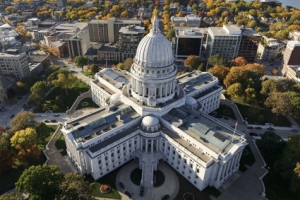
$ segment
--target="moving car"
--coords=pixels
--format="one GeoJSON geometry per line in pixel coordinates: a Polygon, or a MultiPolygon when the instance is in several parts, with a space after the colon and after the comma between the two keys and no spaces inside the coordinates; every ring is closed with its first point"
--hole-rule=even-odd
{"type": "Polygon", "coordinates": [[[144,194],[144,186],[141,186],[140,189],[140,196],[143,196],[144,194]]]}

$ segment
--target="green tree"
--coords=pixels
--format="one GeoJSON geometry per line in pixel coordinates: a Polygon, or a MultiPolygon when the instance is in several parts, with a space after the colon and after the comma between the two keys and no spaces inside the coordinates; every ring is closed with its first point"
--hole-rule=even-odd
{"type": "Polygon", "coordinates": [[[209,58],[208,62],[210,66],[214,66],[216,65],[223,66],[227,66],[227,62],[221,55],[217,54],[214,55],[213,55],[209,58]]]}
{"type": "Polygon", "coordinates": [[[296,166],[293,171],[294,171],[293,178],[292,176],[291,183],[291,189],[294,193],[295,192],[300,190],[300,162],[297,162],[296,166]]]}
{"type": "Polygon", "coordinates": [[[167,34],[167,38],[170,40],[175,37],[175,30],[174,29],[170,29],[167,34]]]}
{"type": "Polygon", "coordinates": [[[124,67],[123,63],[118,63],[117,66],[118,69],[124,70],[124,67]]]}
{"type": "Polygon", "coordinates": [[[12,128],[9,131],[9,133],[13,133],[13,134],[17,131],[25,129],[32,124],[28,122],[34,121],[35,116],[36,115],[30,112],[24,111],[20,113],[19,113],[12,119],[10,123],[12,128]]]}
{"type": "Polygon", "coordinates": [[[43,100],[47,91],[47,87],[45,82],[39,81],[35,83],[30,89],[31,93],[29,97],[30,101],[34,102],[34,104],[37,104],[43,100]]]}
{"type": "Polygon", "coordinates": [[[230,85],[227,90],[227,94],[229,95],[233,98],[237,98],[241,97],[244,93],[243,88],[241,84],[242,83],[235,83],[231,85],[230,85]]]}
{"type": "Polygon", "coordinates": [[[76,66],[82,68],[82,72],[83,70],[84,64],[85,66],[88,62],[88,57],[86,56],[78,56],[76,57],[75,57],[74,61],[76,65],[76,66]]]}
{"type": "Polygon", "coordinates": [[[60,185],[60,193],[61,194],[57,195],[58,199],[63,200],[75,199],[82,200],[92,200],[96,199],[91,195],[94,187],[94,183],[88,183],[90,182],[84,180],[85,178],[84,176],[78,173],[69,173],[64,175],[64,179],[60,185]]]}
{"type": "Polygon", "coordinates": [[[0,136],[0,170],[0,174],[8,170],[12,169],[14,162],[10,146],[9,136],[6,134],[4,134],[0,136]]]}
{"type": "Polygon", "coordinates": [[[60,70],[58,69],[62,69],[58,66],[56,65],[52,65],[48,68],[47,69],[45,73],[46,77],[47,77],[54,72],[60,70]]]}
{"type": "Polygon", "coordinates": [[[22,200],[24,199],[20,196],[12,192],[13,193],[5,194],[4,194],[0,196],[0,200],[22,200]]]}
{"type": "Polygon", "coordinates": [[[19,145],[26,148],[33,143],[37,143],[37,134],[35,129],[31,128],[26,128],[25,130],[21,130],[16,132],[12,138],[10,139],[12,148],[13,147],[15,147],[19,145]]]}
{"type": "Polygon", "coordinates": [[[191,55],[184,60],[184,65],[188,67],[192,70],[193,69],[197,69],[201,63],[201,59],[195,55],[191,55]]]}
{"type": "Polygon", "coordinates": [[[60,70],[59,70],[57,75],[56,73],[56,79],[52,80],[51,83],[55,86],[53,87],[58,87],[64,89],[66,93],[67,96],[68,94],[68,93],[67,89],[71,88],[78,80],[76,76],[75,76],[69,72],[65,73],[67,72],[60,70]]]}
{"type": "Polygon", "coordinates": [[[55,195],[60,193],[59,192],[59,188],[60,184],[63,180],[63,174],[59,172],[59,167],[52,165],[47,165],[45,164],[41,166],[32,166],[25,170],[24,171],[15,185],[16,185],[16,189],[21,193],[27,193],[31,194],[34,198],[35,199],[41,199],[48,200],[55,199],[55,195]]]}
{"type": "Polygon", "coordinates": [[[96,64],[92,64],[90,68],[91,72],[93,72],[95,75],[98,71],[99,73],[99,66],[96,64]]]}
{"type": "Polygon", "coordinates": [[[39,143],[44,144],[46,138],[49,137],[51,131],[47,125],[43,122],[40,122],[36,124],[36,128],[37,138],[39,141],[39,143]]]}
{"type": "Polygon", "coordinates": [[[223,82],[228,73],[229,73],[230,69],[228,67],[216,65],[215,66],[209,69],[208,71],[214,75],[216,77],[217,77],[220,83],[223,84],[223,82]]]}

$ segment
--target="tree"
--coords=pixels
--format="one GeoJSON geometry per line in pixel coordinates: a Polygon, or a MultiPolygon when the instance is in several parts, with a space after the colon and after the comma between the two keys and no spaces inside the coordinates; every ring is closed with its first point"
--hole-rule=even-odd
{"type": "Polygon", "coordinates": [[[62,69],[57,65],[52,65],[48,68],[47,69],[45,73],[46,77],[47,77],[54,72],[60,70],[58,69],[62,69]]]}
{"type": "Polygon", "coordinates": [[[21,130],[16,132],[10,140],[11,142],[11,146],[13,147],[17,147],[19,145],[26,148],[32,144],[35,143],[37,143],[37,134],[35,130],[36,129],[30,128],[26,128],[25,130],[21,130]]]}
{"type": "Polygon", "coordinates": [[[231,70],[228,67],[216,65],[215,66],[209,69],[208,71],[214,75],[214,76],[218,78],[220,83],[222,84],[225,78],[229,72],[231,70]]]}
{"type": "Polygon", "coordinates": [[[174,29],[170,29],[167,34],[167,38],[170,40],[175,37],[175,30],[174,29]]]}
{"type": "Polygon", "coordinates": [[[197,69],[201,63],[201,62],[200,58],[195,55],[191,55],[184,60],[184,65],[188,67],[192,70],[193,69],[197,69]]]}
{"type": "Polygon", "coordinates": [[[88,183],[90,182],[84,180],[85,178],[84,176],[78,173],[69,173],[64,175],[64,179],[62,183],[60,185],[60,193],[57,197],[62,200],[76,199],[85,200],[94,200],[95,198],[91,195],[94,185],[94,183],[88,183]]]}
{"type": "Polygon", "coordinates": [[[262,94],[266,96],[267,96],[273,93],[274,92],[280,92],[280,82],[276,80],[270,79],[263,81],[262,84],[262,88],[260,92],[262,94]]]}
{"type": "Polygon", "coordinates": [[[220,65],[221,66],[225,66],[227,65],[227,61],[220,55],[218,54],[214,54],[216,55],[212,55],[209,59],[208,62],[210,66],[220,65]]]}
{"type": "Polygon", "coordinates": [[[296,166],[293,171],[294,171],[293,178],[292,176],[291,183],[291,190],[294,192],[299,191],[300,187],[300,162],[297,162],[296,166]]]}
{"type": "Polygon", "coordinates": [[[123,63],[124,70],[130,71],[129,70],[130,68],[133,63],[133,59],[131,58],[127,58],[123,63]]]}
{"type": "Polygon", "coordinates": [[[36,126],[37,140],[41,143],[43,144],[44,143],[46,138],[49,137],[51,131],[47,125],[43,122],[39,122],[39,124],[38,122],[36,126]]]}
{"type": "Polygon", "coordinates": [[[28,193],[32,195],[35,199],[55,199],[55,195],[60,193],[59,192],[59,187],[62,180],[63,182],[63,174],[59,172],[59,167],[53,165],[49,165],[43,164],[45,165],[33,166],[32,166],[25,170],[24,171],[15,185],[16,185],[16,189],[21,193],[28,193]]]}
{"type": "Polygon", "coordinates": [[[90,68],[91,72],[95,73],[94,74],[98,72],[99,72],[99,66],[96,64],[92,64],[90,68]]]}
{"type": "Polygon", "coordinates": [[[123,63],[118,63],[117,66],[118,69],[124,70],[124,67],[123,63]]]}
{"type": "Polygon", "coordinates": [[[235,83],[231,85],[230,85],[227,90],[227,94],[234,98],[237,98],[242,96],[244,92],[243,89],[242,85],[239,83],[235,83]]]}
{"type": "Polygon", "coordinates": [[[12,13],[15,8],[14,6],[7,6],[5,9],[6,12],[12,13]]]}
{"type": "Polygon", "coordinates": [[[1,195],[0,198],[0,200],[22,200],[23,198],[22,197],[18,195],[13,192],[10,193],[1,195]]]}
{"type": "Polygon", "coordinates": [[[77,77],[70,73],[71,72],[65,69],[60,69],[60,70],[56,72],[51,74],[48,78],[47,80],[55,87],[58,87],[64,89],[66,93],[67,96],[68,94],[67,89],[72,87],[77,81],[78,80],[77,77]]]}
{"type": "Polygon", "coordinates": [[[232,61],[231,64],[233,66],[244,66],[248,63],[246,59],[244,57],[240,56],[236,58],[234,58],[236,59],[232,61]]]}
{"type": "Polygon", "coordinates": [[[20,113],[19,113],[12,119],[11,124],[10,122],[12,128],[8,131],[11,133],[15,133],[17,131],[25,129],[31,124],[27,123],[30,122],[34,120],[35,116],[36,115],[30,112],[24,111],[20,113]]]}
{"type": "Polygon", "coordinates": [[[7,134],[4,134],[0,136],[0,169],[0,173],[4,172],[11,169],[14,163],[14,162],[10,149],[10,145],[9,138],[7,134]]]}
{"type": "Polygon", "coordinates": [[[88,62],[88,57],[86,56],[78,56],[76,57],[75,57],[74,61],[76,65],[76,66],[82,68],[82,72],[83,70],[84,64],[85,66],[88,62]]]}
{"type": "Polygon", "coordinates": [[[31,92],[31,93],[29,97],[30,101],[34,102],[35,106],[36,105],[43,100],[47,91],[47,87],[45,83],[46,82],[39,81],[37,82],[32,86],[30,90],[31,92]]]}
{"type": "Polygon", "coordinates": [[[68,59],[68,63],[74,62],[73,61],[73,60],[70,56],[68,59]]]}

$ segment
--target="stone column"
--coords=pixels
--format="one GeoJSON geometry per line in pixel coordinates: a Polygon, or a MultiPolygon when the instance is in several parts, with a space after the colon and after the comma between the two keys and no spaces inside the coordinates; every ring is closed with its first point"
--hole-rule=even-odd
{"type": "Polygon", "coordinates": [[[151,153],[153,153],[154,141],[155,140],[151,140],[151,153]]]}
{"type": "Polygon", "coordinates": [[[146,94],[146,90],[145,83],[143,85],[143,97],[147,96],[144,94],[146,94]]]}
{"type": "Polygon", "coordinates": [[[146,139],[146,143],[145,152],[148,153],[148,139],[146,139]]]}
{"type": "Polygon", "coordinates": [[[223,172],[223,165],[220,164],[219,172],[217,180],[220,181],[221,179],[221,175],[223,172]]]}
{"type": "Polygon", "coordinates": [[[159,139],[156,139],[157,147],[156,145],[156,150],[158,153],[159,149],[159,139]]]}
{"type": "Polygon", "coordinates": [[[163,89],[162,84],[160,84],[160,94],[159,95],[161,99],[162,97],[162,87],[163,89]]]}

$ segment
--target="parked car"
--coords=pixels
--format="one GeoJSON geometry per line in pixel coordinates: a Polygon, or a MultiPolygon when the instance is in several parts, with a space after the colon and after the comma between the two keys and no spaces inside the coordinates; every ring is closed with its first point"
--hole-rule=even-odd
{"type": "Polygon", "coordinates": [[[167,194],[165,195],[160,199],[163,200],[167,200],[171,197],[169,196],[171,195],[167,194]]]}
{"type": "Polygon", "coordinates": [[[259,136],[259,134],[258,133],[250,132],[249,135],[252,136],[259,136]]]}
{"type": "Polygon", "coordinates": [[[224,117],[225,121],[226,120],[230,119],[228,117],[224,117]]]}
{"type": "Polygon", "coordinates": [[[55,119],[51,119],[50,122],[54,123],[57,122],[55,119]]]}
{"type": "Polygon", "coordinates": [[[13,118],[15,115],[13,113],[10,118],[13,118]]]}
{"type": "Polygon", "coordinates": [[[274,131],[275,129],[271,127],[267,128],[267,130],[274,131]]]}
{"type": "Polygon", "coordinates": [[[49,123],[49,120],[44,120],[45,123],[49,123]]]}
{"type": "Polygon", "coordinates": [[[61,115],[59,114],[54,114],[54,117],[59,117],[61,115]]]}
{"type": "Polygon", "coordinates": [[[144,186],[141,186],[140,189],[140,196],[143,196],[144,194],[144,186]]]}
{"type": "Polygon", "coordinates": [[[130,193],[127,191],[125,191],[125,193],[130,199],[132,197],[130,193]]]}
{"type": "Polygon", "coordinates": [[[253,129],[253,127],[252,126],[248,126],[247,129],[253,129]]]}
{"type": "Polygon", "coordinates": [[[260,127],[255,127],[255,129],[263,129],[260,127]]]}
{"type": "Polygon", "coordinates": [[[121,182],[119,182],[119,184],[120,188],[124,190],[125,188],[123,183],[121,182]]]}

